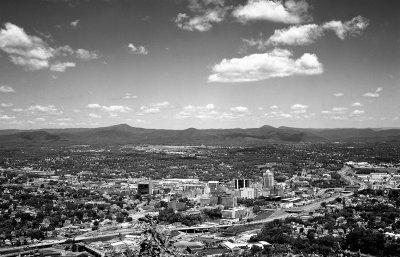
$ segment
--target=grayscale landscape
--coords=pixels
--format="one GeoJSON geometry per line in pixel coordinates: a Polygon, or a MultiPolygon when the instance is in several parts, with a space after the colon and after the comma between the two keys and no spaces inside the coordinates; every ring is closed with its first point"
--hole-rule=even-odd
{"type": "Polygon", "coordinates": [[[0,257],[134,257],[200,256],[217,257],[301,257],[400,256],[400,2],[394,0],[44,0],[2,0],[0,4],[0,257]]]}

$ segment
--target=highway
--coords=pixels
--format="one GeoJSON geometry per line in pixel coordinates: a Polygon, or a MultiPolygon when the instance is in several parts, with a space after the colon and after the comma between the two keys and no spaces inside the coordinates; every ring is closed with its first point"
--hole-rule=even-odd
{"type": "MultiPolygon", "coordinates": [[[[61,239],[59,240],[47,240],[43,242],[35,244],[29,244],[31,245],[13,247],[1,248],[0,251],[0,256],[4,256],[6,253],[10,252],[14,252],[25,251],[30,249],[41,248],[50,247],[53,245],[58,244],[62,244],[66,243],[68,239],[61,239]]],[[[131,229],[124,229],[123,231],[113,232],[111,233],[94,236],[79,236],[75,237],[75,242],[80,242],[88,240],[100,240],[104,238],[111,237],[118,237],[116,236],[123,235],[132,234],[133,231],[131,227],[131,229]]]]}
{"type": "MultiPolygon", "coordinates": [[[[169,230],[183,231],[192,230],[206,230],[212,228],[227,228],[229,227],[250,225],[267,223],[272,221],[276,219],[282,219],[293,216],[297,216],[299,214],[291,213],[287,213],[286,210],[297,210],[308,213],[308,212],[316,210],[320,207],[322,202],[328,202],[335,199],[340,195],[334,195],[328,198],[321,199],[315,202],[302,206],[294,208],[286,209],[279,209],[274,213],[266,219],[244,223],[245,224],[220,225],[206,226],[184,227],[178,227],[169,230]]],[[[100,240],[104,238],[111,237],[116,237],[120,235],[125,235],[130,234],[135,231],[135,228],[127,228],[123,229],[117,230],[108,233],[95,235],[83,235],[75,237],[75,242],[80,242],[88,240],[100,240]]],[[[25,246],[4,248],[0,249],[0,255],[3,255],[8,252],[14,252],[23,251],[29,248],[29,249],[49,247],[55,244],[61,244],[66,243],[67,239],[63,239],[59,240],[48,240],[45,242],[25,246]]]]}
{"type": "Polygon", "coordinates": [[[351,184],[349,185],[360,185],[359,191],[367,188],[369,187],[362,181],[358,179],[351,176],[349,176],[345,173],[348,173],[350,170],[352,173],[352,168],[348,166],[345,165],[338,173],[345,179],[351,184]]]}
{"type": "MultiPolygon", "coordinates": [[[[245,224],[259,224],[273,221],[275,219],[283,219],[292,216],[297,216],[297,214],[287,213],[286,210],[290,211],[295,210],[300,211],[306,213],[314,211],[320,207],[322,202],[329,202],[334,200],[338,197],[343,196],[350,196],[354,193],[351,192],[344,195],[335,194],[327,198],[324,198],[309,204],[294,208],[286,209],[278,209],[277,211],[267,218],[262,220],[254,221],[245,224]]],[[[366,188],[366,185],[363,183],[361,183],[353,178],[346,175],[347,172],[352,170],[349,166],[344,166],[338,173],[352,185],[356,184],[360,184],[360,189],[366,188]]],[[[318,195],[322,195],[327,189],[321,189],[318,195]]]]}
{"type": "MultiPolygon", "coordinates": [[[[276,219],[282,219],[293,216],[297,216],[297,213],[288,213],[285,211],[293,211],[293,210],[305,213],[309,212],[314,211],[320,207],[322,202],[329,202],[334,200],[342,195],[335,194],[327,198],[323,198],[312,203],[304,205],[299,207],[286,209],[279,209],[269,217],[265,219],[254,221],[248,222],[243,224],[221,225],[206,226],[184,227],[179,227],[170,230],[184,231],[191,230],[206,230],[212,228],[225,228],[233,226],[239,226],[259,224],[270,222],[276,219]]],[[[75,237],[75,241],[79,242],[89,240],[100,240],[104,238],[122,235],[130,234],[139,228],[126,228],[117,230],[108,233],[93,235],[95,234],[87,235],[83,235],[75,237]]],[[[51,246],[55,244],[61,244],[66,243],[67,239],[63,239],[59,240],[49,240],[45,242],[25,246],[15,247],[9,247],[0,249],[0,255],[11,251],[15,252],[27,250],[25,249],[29,248],[31,249],[36,248],[42,248],[47,246],[51,246]]],[[[359,184],[360,186],[360,190],[367,187],[365,183],[345,174],[352,169],[348,166],[344,166],[338,173],[344,178],[352,185],[359,184]]],[[[344,196],[350,196],[354,193],[348,193],[344,196]]],[[[326,191],[320,190],[324,193],[326,191]]]]}

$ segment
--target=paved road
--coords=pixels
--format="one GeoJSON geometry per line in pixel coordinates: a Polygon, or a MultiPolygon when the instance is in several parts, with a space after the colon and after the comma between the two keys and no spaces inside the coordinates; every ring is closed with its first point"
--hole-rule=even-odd
{"type": "Polygon", "coordinates": [[[349,185],[360,185],[359,191],[367,188],[369,187],[362,181],[354,177],[347,175],[348,172],[352,172],[353,175],[354,173],[351,167],[345,165],[338,173],[345,179],[351,184],[349,185]]]}
{"type": "MultiPolygon", "coordinates": [[[[83,235],[75,237],[75,240],[80,241],[90,240],[94,240],[112,236],[124,235],[132,233],[135,228],[127,228],[113,231],[108,233],[96,235],[83,235]]],[[[297,216],[297,214],[291,213],[287,213],[284,209],[280,209],[267,218],[256,221],[249,222],[245,224],[234,224],[231,226],[239,226],[256,224],[260,224],[270,222],[276,219],[283,219],[292,216],[297,216]]],[[[297,210],[302,212],[306,212],[314,211],[320,207],[322,202],[328,202],[332,201],[340,195],[333,195],[333,196],[326,198],[321,199],[312,203],[295,208],[287,209],[290,210],[297,210]]],[[[12,247],[4,248],[0,249],[0,254],[9,251],[15,251],[22,250],[27,247],[32,248],[47,246],[50,246],[54,244],[61,244],[66,242],[66,238],[62,240],[52,240],[47,242],[18,247],[12,247]]],[[[344,166],[338,173],[344,178],[349,181],[352,185],[356,184],[360,184],[360,189],[363,189],[367,187],[365,183],[345,174],[352,169],[348,166],[344,166]]],[[[192,229],[189,227],[183,228],[184,229],[192,229]]],[[[345,196],[353,195],[350,193],[345,196]]],[[[209,226],[210,228],[217,226],[209,226]]],[[[202,228],[208,228],[206,227],[199,227],[202,228]]]]}
{"type": "MultiPolygon", "coordinates": [[[[309,212],[314,211],[320,207],[322,202],[329,202],[334,200],[341,195],[335,194],[333,196],[316,201],[312,203],[295,208],[288,209],[289,211],[292,210],[296,210],[304,212],[309,212]]],[[[269,222],[273,221],[275,219],[283,219],[288,217],[298,215],[296,214],[286,213],[284,209],[280,209],[267,218],[262,220],[255,221],[247,223],[248,224],[257,224],[269,222]]],[[[355,184],[355,179],[346,175],[347,171],[351,171],[351,168],[347,166],[344,166],[338,173],[345,179],[349,181],[351,184],[355,184]]],[[[364,183],[360,184],[360,188],[366,186],[364,183]]],[[[350,196],[354,193],[348,193],[344,196],[350,196]]],[[[322,193],[326,193],[324,192],[328,189],[321,189],[322,193]]],[[[359,181],[357,181],[358,185],[359,181]]]]}

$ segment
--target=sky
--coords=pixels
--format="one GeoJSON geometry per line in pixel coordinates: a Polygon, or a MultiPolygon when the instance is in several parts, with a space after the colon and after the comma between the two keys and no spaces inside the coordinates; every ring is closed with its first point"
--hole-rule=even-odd
{"type": "Polygon", "coordinates": [[[400,127],[400,0],[281,0],[134,0],[1,0],[0,5],[0,129],[24,129],[110,126],[125,123],[136,127],[170,129],[203,128],[246,128],[266,125],[311,128],[374,127],[400,127]]]}

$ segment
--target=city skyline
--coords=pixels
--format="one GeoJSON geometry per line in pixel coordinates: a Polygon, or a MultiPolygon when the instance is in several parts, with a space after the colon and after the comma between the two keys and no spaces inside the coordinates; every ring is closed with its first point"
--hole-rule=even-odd
{"type": "Polygon", "coordinates": [[[397,14],[400,4],[394,1],[361,0],[343,1],[270,1],[266,0],[230,1],[219,0],[165,1],[159,0],[125,1],[42,0],[38,1],[2,1],[0,8],[0,129],[27,129],[107,126],[124,123],[137,127],[169,129],[259,127],[263,125],[323,128],[354,127],[399,127],[400,93],[400,19],[397,14]]]}

